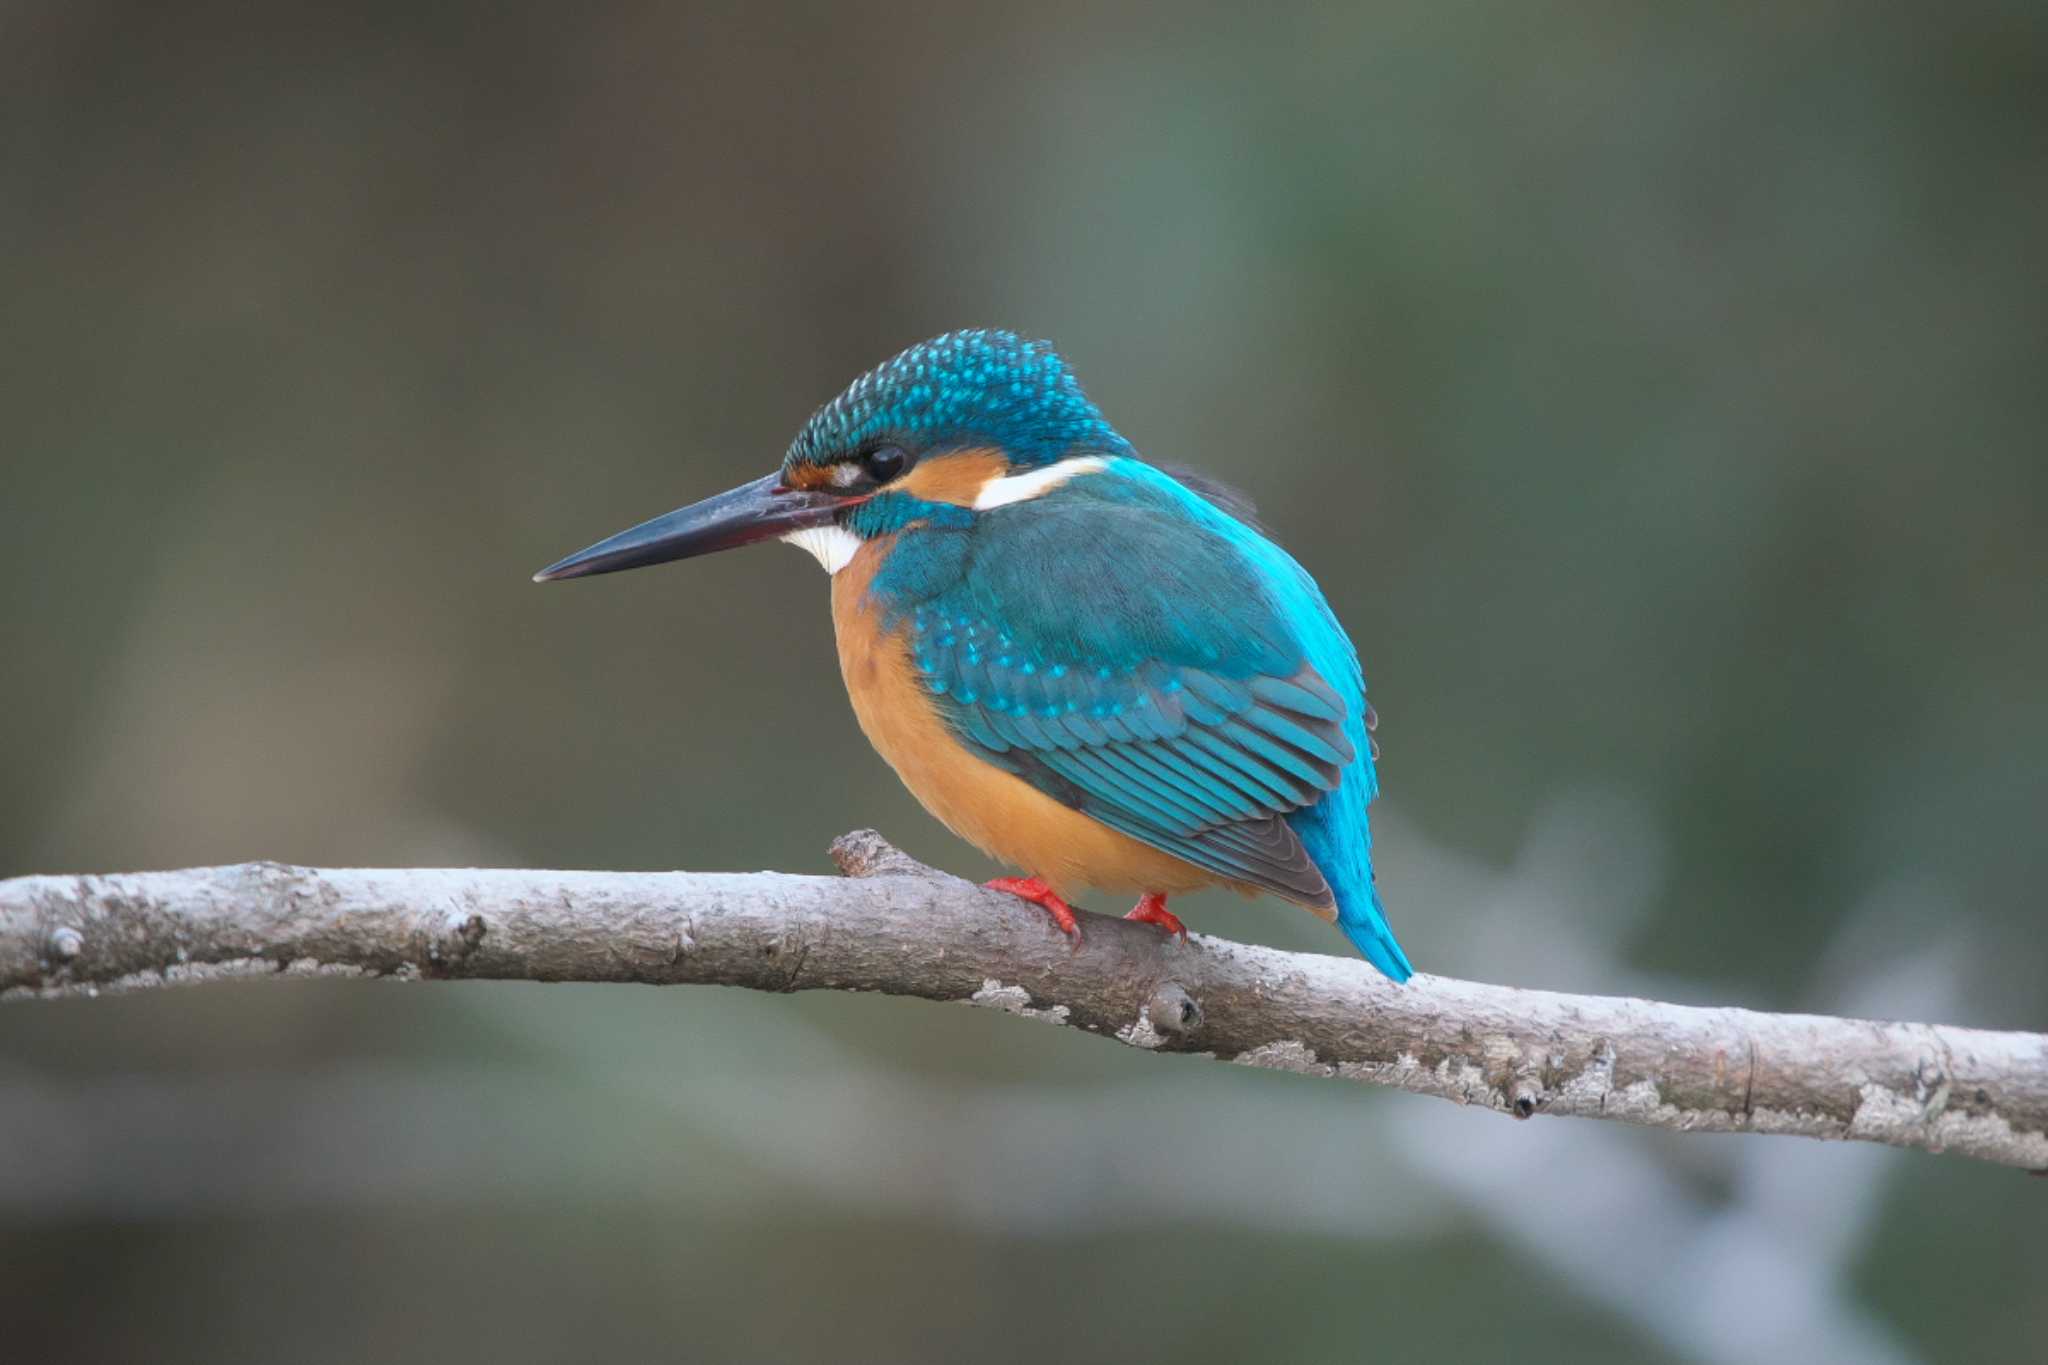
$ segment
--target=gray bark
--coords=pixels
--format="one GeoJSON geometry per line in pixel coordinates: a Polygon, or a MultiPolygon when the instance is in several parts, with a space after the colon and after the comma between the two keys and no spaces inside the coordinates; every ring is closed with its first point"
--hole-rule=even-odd
{"type": "Polygon", "coordinates": [[[1397,986],[1357,959],[1290,953],[1198,935],[1181,944],[1146,926],[1083,912],[1083,942],[1070,945],[1041,911],[919,864],[867,830],[834,843],[843,878],[758,874],[315,869],[269,863],[102,876],[39,876],[0,881],[0,999],[47,998],[245,977],[334,976],[731,985],[770,991],[857,990],[971,1003],[1112,1038],[1129,1046],[1389,1086],[1528,1117],[1540,1114],[1604,1118],[1678,1131],[1738,1131],[1866,1141],[1957,1154],[2048,1174],[2048,1035],[1759,1012],[1515,989],[1423,975],[1397,986]]]}

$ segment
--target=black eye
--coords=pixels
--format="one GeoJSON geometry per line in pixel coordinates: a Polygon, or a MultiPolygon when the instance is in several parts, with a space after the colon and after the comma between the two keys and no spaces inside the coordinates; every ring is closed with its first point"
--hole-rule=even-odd
{"type": "Polygon", "coordinates": [[[902,448],[891,445],[882,446],[868,452],[861,457],[861,468],[868,478],[878,484],[887,482],[901,475],[909,465],[909,456],[902,448]]]}

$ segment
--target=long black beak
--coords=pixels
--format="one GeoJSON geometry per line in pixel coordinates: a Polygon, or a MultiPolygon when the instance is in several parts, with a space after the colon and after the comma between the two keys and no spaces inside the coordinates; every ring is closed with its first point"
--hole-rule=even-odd
{"type": "Polygon", "coordinates": [[[778,474],[773,474],[635,526],[559,561],[534,575],[534,581],[543,582],[608,573],[692,557],[783,536],[790,532],[826,524],[852,500],[832,493],[784,488],[778,474]]]}

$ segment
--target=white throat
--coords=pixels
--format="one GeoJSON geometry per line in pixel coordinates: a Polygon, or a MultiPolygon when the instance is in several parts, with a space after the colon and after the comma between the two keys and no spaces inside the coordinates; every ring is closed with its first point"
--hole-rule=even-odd
{"type": "Polygon", "coordinates": [[[838,525],[828,524],[796,531],[783,535],[781,539],[809,553],[830,576],[844,568],[861,546],[862,540],[852,532],[838,525]]]}

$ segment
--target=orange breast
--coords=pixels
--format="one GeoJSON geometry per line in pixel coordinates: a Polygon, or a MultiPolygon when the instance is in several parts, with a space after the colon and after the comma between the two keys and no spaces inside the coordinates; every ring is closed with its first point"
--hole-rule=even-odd
{"type": "Polygon", "coordinates": [[[1085,887],[1131,892],[1178,892],[1226,882],[1204,870],[1145,845],[1055,801],[1021,779],[975,756],[953,737],[918,678],[903,637],[881,632],[879,614],[867,601],[867,589],[891,543],[887,538],[866,544],[832,580],[832,608],[842,672],[856,716],[866,736],[917,799],[949,829],[991,857],[1045,880],[1065,898],[1085,887]]]}

